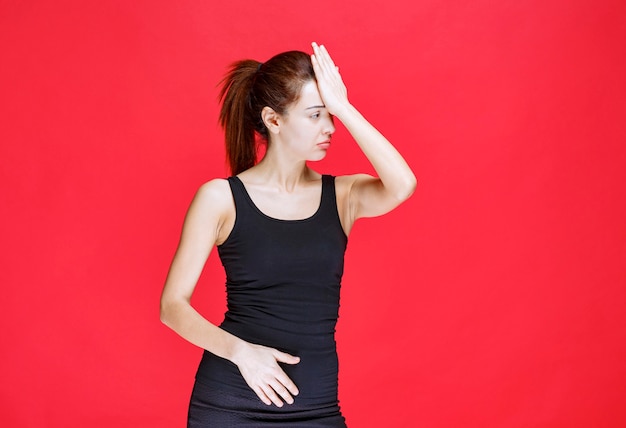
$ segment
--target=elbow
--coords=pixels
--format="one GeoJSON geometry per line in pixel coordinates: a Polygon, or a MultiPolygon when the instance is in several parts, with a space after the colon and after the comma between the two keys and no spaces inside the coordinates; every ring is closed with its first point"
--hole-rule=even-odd
{"type": "Polygon", "coordinates": [[[190,304],[189,300],[176,296],[162,296],[160,303],[160,321],[168,327],[176,331],[180,328],[181,323],[185,316],[187,308],[190,304]]]}
{"type": "Polygon", "coordinates": [[[163,324],[168,325],[168,313],[166,308],[164,307],[163,302],[161,302],[160,309],[160,320],[163,324]]]}
{"type": "Polygon", "coordinates": [[[160,321],[167,326],[171,328],[172,326],[172,315],[173,311],[172,308],[172,304],[162,297],[160,303],[160,321]]]}
{"type": "Polygon", "coordinates": [[[407,199],[415,192],[417,185],[417,180],[415,176],[412,173],[408,184],[408,190],[407,199]]]}
{"type": "Polygon", "coordinates": [[[191,294],[187,294],[178,288],[173,284],[167,282],[160,297],[159,316],[160,320],[164,325],[177,332],[185,322],[185,318],[188,317],[189,311],[191,307],[191,294]]]}
{"type": "Polygon", "coordinates": [[[415,191],[417,184],[417,179],[411,172],[403,181],[402,185],[401,185],[395,195],[396,199],[401,203],[405,201],[410,198],[415,191]]]}

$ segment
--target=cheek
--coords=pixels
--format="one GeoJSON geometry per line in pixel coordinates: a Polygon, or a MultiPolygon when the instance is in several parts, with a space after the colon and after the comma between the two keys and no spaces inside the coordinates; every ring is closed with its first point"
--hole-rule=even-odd
{"type": "Polygon", "coordinates": [[[300,123],[295,126],[292,130],[292,135],[297,141],[302,142],[308,142],[313,139],[314,139],[317,133],[316,128],[309,123],[303,122],[305,123],[300,123]]]}

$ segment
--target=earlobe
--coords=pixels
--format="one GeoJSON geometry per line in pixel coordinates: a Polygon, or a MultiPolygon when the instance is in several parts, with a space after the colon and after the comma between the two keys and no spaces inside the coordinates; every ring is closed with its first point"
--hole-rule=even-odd
{"type": "Polygon", "coordinates": [[[279,132],[280,126],[280,117],[271,107],[265,106],[261,113],[261,117],[265,125],[269,132],[275,134],[279,132]]]}

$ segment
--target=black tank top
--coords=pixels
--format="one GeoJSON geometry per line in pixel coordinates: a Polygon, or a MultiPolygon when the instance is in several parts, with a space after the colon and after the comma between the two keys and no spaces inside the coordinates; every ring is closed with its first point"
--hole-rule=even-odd
{"type": "MultiPolygon", "coordinates": [[[[325,174],[322,178],[321,202],[317,210],[310,218],[298,220],[283,220],[267,216],[256,207],[238,177],[228,178],[236,209],[236,218],[232,231],[224,243],[217,249],[226,274],[227,311],[220,327],[246,341],[276,348],[302,358],[298,365],[281,365],[301,391],[296,401],[320,404],[336,402],[338,367],[334,335],[338,314],[341,282],[347,238],[342,228],[337,210],[334,177],[325,174]]],[[[197,376],[200,381],[218,382],[221,388],[253,393],[245,383],[234,364],[205,352],[197,376]]]]}

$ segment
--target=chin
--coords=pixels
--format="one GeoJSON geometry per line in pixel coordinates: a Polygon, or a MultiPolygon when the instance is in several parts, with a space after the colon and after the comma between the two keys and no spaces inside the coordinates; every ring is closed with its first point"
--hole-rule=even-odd
{"type": "Polygon", "coordinates": [[[308,158],[307,160],[312,162],[319,161],[325,158],[327,154],[326,151],[322,151],[321,153],[316,153],[308,158]]]}

